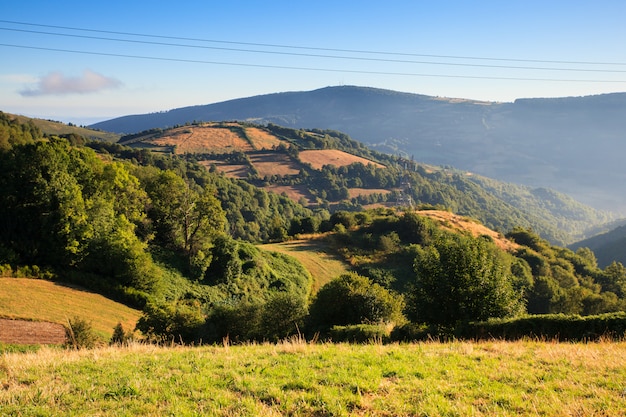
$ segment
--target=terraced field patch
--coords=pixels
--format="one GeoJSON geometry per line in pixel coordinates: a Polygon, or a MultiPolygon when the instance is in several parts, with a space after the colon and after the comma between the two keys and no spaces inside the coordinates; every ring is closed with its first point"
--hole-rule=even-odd
{"type": "Polygon", "coordinates": [[[380,168],[384,168],[384,165],[376,163],[364,158],[350,154],[340,150],[327,149],[323,150],[306,150],[299,153],[300,160],[311,165],[315,169],[320,169],[325,165],[333,165],[337,167],[346,166],[355,163],[361,163],[365,165],[372,164],[380,168]]]}

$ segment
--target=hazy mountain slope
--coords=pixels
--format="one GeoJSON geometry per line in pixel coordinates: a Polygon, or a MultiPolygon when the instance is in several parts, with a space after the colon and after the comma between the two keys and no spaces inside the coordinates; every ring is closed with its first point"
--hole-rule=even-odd
{"type": "Polygon", "coordinates": [[[99,123],[92,127],[110,131],[131,133],[155,127],[171,126],[193,121],[247,120],[262,123],[270,122],[289,127],[334,129],[344,132],[378,150],[390,153],[402,153],[424,163],[451,166],[501,180],[539,187],[549,187],[568,194],[585,203],[600,208],[626,211],[626,170],[622,169],[621,156],[626,150],[626,92],[596,96],[547,99],[524,99],[509,103],[487,103],[468,100],[446,99],[370,88],[346,86],[324,88],[308,92],[279,93],[172,110],[160,113],[124,117],[99,123]]]}
{"type": "Polygon", "coordinates": [[[570,249],[575,250],[581,247],[587,247],[595,253],[599,267],[604,268],[614,261],[620,262],[626,266],[626,225],[622,225],[608,232],[600,234],[576,243],[569,246],[570,249]]]}

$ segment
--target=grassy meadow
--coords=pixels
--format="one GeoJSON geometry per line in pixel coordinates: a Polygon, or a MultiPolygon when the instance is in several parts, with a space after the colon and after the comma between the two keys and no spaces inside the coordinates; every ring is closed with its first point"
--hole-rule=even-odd
{"type": "Polygon", "coordinates": [[[158,347],[146,345],[79,351],[67,351],[44,348],[35,353],[8,353],[0,356],[0,413],[4,416],[136,416],[240,416],[244,415],[339,416],[609,416],[626,415],[626,342],[576,344],[533,341],[512,342],[432,342],[404,345],[380,345],[308,344],[297,340],[280,344],[198,347],[158,347]]]}
{"type": "Polygon", "coordinates": [[[331,280],[350,271],[350,267],[347,263],[335,256],[329,253],[329,249],[325,243],[318,239],[301,239],[275,243],[259,245],[264,250],[277,252],[289,255],[296,259],[310,272],[314,279],[312,287],[312,290],[315,294],[320,288],[331,280]]]}
{"type": "Polygon", "coordinates": [[[101,295],[88,291],[44,280],[21,278],[0,278],[0,317],[6,318],[45,321],[66,325],[69,319],[78,317],[91,323],[95,333],[104,340],[109,340],[117,323],[121,323],[126,330],[133,330],[142,312],[111,300],[101,295]]]}

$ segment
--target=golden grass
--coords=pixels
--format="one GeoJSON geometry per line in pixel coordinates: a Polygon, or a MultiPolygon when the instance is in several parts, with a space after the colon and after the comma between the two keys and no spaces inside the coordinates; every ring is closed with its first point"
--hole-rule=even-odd
{"type": "Polygon", "coordinates": [[[265,176],[280,175],[297,175],[300,170],[299,164],[295,162],[286,154],[269,152],[270,153],[250,154],[249,157],[251,162],[259,174],[260,178],[264,178],[265,176]]]}
{"type": "Polygon", "coordinates": [[[324,285],[334,278],[349,272],[350,268],[348,264],[330,252],[324,243],[315,238],[260,245],[265,250],[279,252],[292,256],[302,263],[305,268],[310,272],[313,278],[312,293],[314,294],[324,285]]]}
{"type": "Polygon", "coordinates": [[[344,166],[359,162],[365,165],[372,164],[380,168],[384,168],[384,165],[338,150],[327,149],[329,150],[304,150],[299,153],[299,157],[302,162],[310,164],[315,169],[320,169],[325,165],[333,165],[337,167],[344,166]]]}
{"type": "Polygon", "coordinates": [[[272,134],[262,129],[255,127],[245,127],[245,131],[247,136],[253,144],[254,148],[258,150],[272,149],[274,147],[278,147],[282,143],[286,143],[280,139],[272,134]]]}
{"type": "Polygon", "coordinates": [[[383,189],[376,189],[354,188],[349,188],[349,198],[351,199],[360,196],[368,196],[374,194],[380,194],[384,195],[392,193],[391,192],[391,190],[383,189]]]}
{"type": "Polygon", "coordinates": [[[69,319],[79,317],[92,323],[94,331],[101,337],[106,339],[110,338],[117,323],[121,322],[125,330],[133,330],[141,312],[113,301],[101,295],[84,290],[70,287],[48,281],[22,278],[0,278],[0,316],[7,318],[36,320],[45,321],[66,325],[69,319]]]}
{"type": "Polygon", "coordinates": [[[512,251],[520,247],[519,245],[507,239],[501,234],[481,224],[474,220],[445,211],[441,210],[422,210],[418,212],[419,215],[426,216],[437,221],[446,230],[468,232],[475,237],[485,235],[489,236],[493,239],[497,246],[504,250],[512,251]]]}
{"type": "Polygon", "coordinates": [[[176,154],[191,153],[227,153],[235,151],[247,152],[254,150],[249,142],[237,133],[232,131],[226,126],[218,126],[210,124],[195,126],[186,126],[167,131],[168,134],[158,138],[148,140],[145,142],[159,146],[176,146],[176,154]]]}

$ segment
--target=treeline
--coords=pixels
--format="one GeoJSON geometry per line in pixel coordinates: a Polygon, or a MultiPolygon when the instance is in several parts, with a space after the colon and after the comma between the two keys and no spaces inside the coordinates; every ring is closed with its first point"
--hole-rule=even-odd
{"type": "MultiPolygon", "coordinates": [[[[500,250],[489,236],[474,237],[442,229],[435,222],[412,211],[400,212],[389,209],[353,212],[345,211],[308,210],[284,197],[269,194],[249,184],[230,180],[183,159],[101,143],[82,144],[80,138],[47,137],[7,119],[0,127],[5,146],[0,153],[0,270],[45,271],[45,276],[86,286],[145,310],[137,328],[150,338],[188,343],[232,341],[277,340],[294,335],[357,339],[367,335],[411,334],[450,335],[469,324],[495,318],[513,318],[528,314],[562,313],[587,315],[626,310],[626,268],[618,262],[600,270],[591,251],[583,248],[576,252],[554,245],[525,227],[510,228],[507,236],[520,246],[511,253],[500,250]],[[335,278],[312,297],[310,273],[294,258],[262,251],[249,242],[286,239],[290,235],[330,231],[330,243],[355,271],[335,278]]],[[[411,181],[414,196],[433,194],[460,212],[481,206],[469,197],[479,192],[478,185],[465,182],[461,176],[416,171],[413,177],[395,176],[371,166],[355,165],[335,170],[329,167],[321,170],[331,185],[332,176],[350,182],[349,175],[362,173],[361,183],[381,181],[411,181]],[[439,182],[429,181],[432,174],[439,182]]]]}

